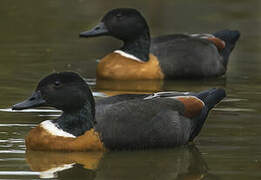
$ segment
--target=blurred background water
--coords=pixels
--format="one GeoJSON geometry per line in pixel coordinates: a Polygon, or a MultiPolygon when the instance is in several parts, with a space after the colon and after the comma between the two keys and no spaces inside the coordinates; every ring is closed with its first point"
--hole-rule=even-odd
{"type": "Polygon", "coordinates": [[[20,113],[0,112],[0,179],[36,179],[40,178],[71,179],[76,177],[80,179],[226,179],[261,179],[261,155],[260,148],[261,124],[260,120],[261,110],[260,104],[261,96],[261,58],[260,31],[261,7],[258,0],[189,0],[185,1],[181,0],[142,1],[100,0],[93,1],[81,0],[68,1],[56,0],[51,1],[17,0],[0,0],[0,20],[1,24],[0,33],[0,108],[7,108],[29,96],[32,92],[40,78],[54,71],[75,71],[81,74],[91,85],[92,90],[110,95],[125,92],[133,92],[138,93],[168,90],[187,91],[196,91],[213,87],[224,87],[227,92],[227,98],[211,112],[203,129],[193,146],[162,150],[156,150],[132,152],[112,152],[104,154],[94,153],[59,153],[25,152],[24,138],[28,131],[42,121],[48,118],[54,118],[59,112],[34,112],[20,113]],[[117,7],[131,7],[139,9],[147,20],[150,27],[152,36],[181,32],[192,33],[209,33],[224,29],[236,29],[241,31],[241,37],[231,56],[226,76],[218,78],[201,80],[192,80],[121,82],[95,81],[96,60],[120,46],[121,42],[110,37],[87,39],[78,39],[78,33],[88,29],[97,23],[108,10],[117,7]]]}

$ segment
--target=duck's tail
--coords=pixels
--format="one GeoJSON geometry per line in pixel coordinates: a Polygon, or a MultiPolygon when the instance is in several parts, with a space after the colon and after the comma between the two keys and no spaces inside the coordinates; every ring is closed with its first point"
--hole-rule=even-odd
{"type": "Polygon", "coordinates": [[[220,88],[213,88],[208,90],[202,91],[196,95],[197,97],[203,101],[209,112],[209,110],[210,110],[226,96],[226,93],[224,89],[220,88]]]}
{"type": "Polygon", "coordinates": [[[194,129],[190,137],[190,141],[192,141],[198,134],[203,126],[209,111],[217,104],[226,96],[225,90],[220,88],[215,88],[207,90],[206,90],[194,95],[203,101],[205,105],[200,116],[194,119],[193,118],[193,122],[196,122],[195,125],[194,129]]]}
{"type": "Polygon", "coordinates": [[[222,52],[220,52],[223,57],[224,61],[224,66],[226,67],[228,63],[229,56],[233,49],[234,49],[235,45],[238,40],[240,36],[240,32],[237,30],[220,30],[222,31],[215,32],[213,35],[218,38],[224,41],[225,41],[225,48],[220,51],[222,52]]]}

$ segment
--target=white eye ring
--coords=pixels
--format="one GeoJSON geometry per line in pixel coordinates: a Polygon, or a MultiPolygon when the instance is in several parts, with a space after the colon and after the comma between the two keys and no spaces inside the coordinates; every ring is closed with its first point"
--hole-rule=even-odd
{"type": "Polygon", "coordinates": [[[61,84],[61,82],[59,81],[55,81],[54,84],[56,86],[60,86],[61,84]]]}
{"type": "Polygon", "coordinates": [[[120,13],[116,14],[117,19],[118,18],[121,18],[123,15],[120,13]]]}

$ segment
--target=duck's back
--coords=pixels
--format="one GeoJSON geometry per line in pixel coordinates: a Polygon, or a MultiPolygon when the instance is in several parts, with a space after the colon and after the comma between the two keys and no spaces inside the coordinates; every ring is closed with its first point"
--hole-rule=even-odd
{"type": "Polygon", "coordinates": [[[119,102],[132,100],[137,99],[143,99],[149,95],[150,94],[121,94],[113,96],[112,96],[105,98],[100,99],[96,101],[96,111],[98,110],[99,112],[99,109],[105,107],[107,105],[115,104],[119,102]]]}
{"type": "Polygon", "coordinates": [[[187,143],[190,137],[192,129],[192,124],[190,119],[183,116],[184,112],[184,105],[177,100],[165,98],[146,100],[141,100],[139,98],[128,101],[123,101],[112,104],[108,104],[96,111],[96,119],[97,123],[96,130],[101,134],[103,143],[110,149],[138,149],[156,147],[171,147],[187,143]]]}
{"type": "Polygon", "coordinates": [[[224,65],[223,59],[214,43],[208,40],[194,37],[191,37],[187,35],[167,35],[156,38],[152,40],[151,49],[151,53],[155,55],[158,59],[161,68],[166,78],[183,78],[189,77],[191,78],[215,76],[221,75],[225,73],[226,69],[224,65]]]}

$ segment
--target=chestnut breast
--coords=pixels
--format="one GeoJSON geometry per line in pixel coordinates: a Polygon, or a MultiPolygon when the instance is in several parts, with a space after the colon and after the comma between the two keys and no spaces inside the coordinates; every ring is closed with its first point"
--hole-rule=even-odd
{"type": "Polygon", "coordinates": [[[111,53],[103,58],[98,65],[97,70],[97,78],[100,79],[105,79],[126,80],[135,80],[156,79],[164,79],[164,75],[161,70],[159,63],[157,59],[158,58],[151,54],[150,54],[149,58],[150,57],[149,61],[145,62],[140,62],[127,57],[122,56],[121,54],[115,53],[111,53]]]}
{"type": "Polygon", "coordinates": [[[86,131],[82,136],[74,137],[76,138],[71,137],[55,136],[39,125],[35,128],[32,129],[28,134],[26,138],[26,145],[27,149],[32,150],[37,150],[64,151],[105,151],[105,148],[102,142],[98,133],[92,129],[88,131],[86,131]]]}

